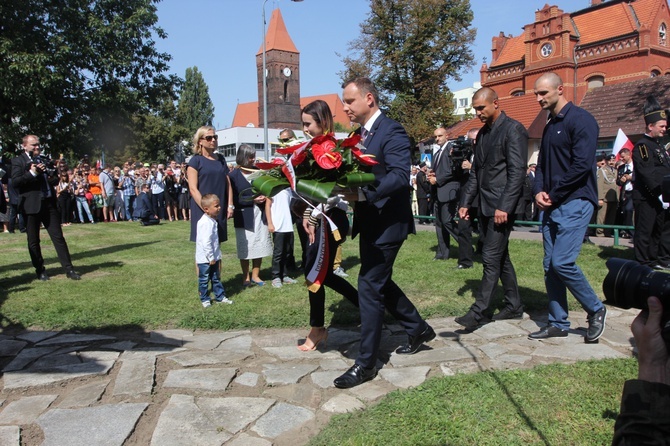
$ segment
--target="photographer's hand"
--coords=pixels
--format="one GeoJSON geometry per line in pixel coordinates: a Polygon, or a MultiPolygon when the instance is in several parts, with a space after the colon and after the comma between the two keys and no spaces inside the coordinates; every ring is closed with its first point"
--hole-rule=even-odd
{"type": "Polygon", "coordinates": [[[663,310],[662,304],[658,298],[652,296],[647,299],[649,311],[643,311],[634,320],[631,327],[637,346],[639,367],[638,379],[646,381],[662,383],[670,385],[670,360],[668,352],[668,347],[661,335],[661,321],[663,310]]]}

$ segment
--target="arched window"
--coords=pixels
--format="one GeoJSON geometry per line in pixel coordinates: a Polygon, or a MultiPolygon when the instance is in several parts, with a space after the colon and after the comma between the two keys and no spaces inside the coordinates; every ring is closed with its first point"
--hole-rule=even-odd
{"type": "Polygon", "coordinates": [[[525,95],[525,91],[523,90],[516,90],[518,91],[513,91],[511,94],[511,96],[516,97],[523,96],[525,95]]]}
{"type": "Polygon", "coordinates": [[[656,77],[661,75],[660,71],[659,71],[655,69],[650,71],[650,77],[656,77]]]}
{"type": "Polygon", "coordinates": [[[288,87],[288,80],[285,80],[284,83],[283,90],[283,94],[284,102],[289,102],[288,87]]]}
{"type": "Polygon", "coordinates": [[[604,76],[598,75],[592,77],[587,80],[588,86],[589,89],[598,88],[603,86],[604,84],[604,76]]]}
{"type": "Polygon", "coordinates": [[[666,46],[667,38],[667,28],[665,24],[666,23],[661,23],[659,27],[659,44],[665,46],[666,46]]]}

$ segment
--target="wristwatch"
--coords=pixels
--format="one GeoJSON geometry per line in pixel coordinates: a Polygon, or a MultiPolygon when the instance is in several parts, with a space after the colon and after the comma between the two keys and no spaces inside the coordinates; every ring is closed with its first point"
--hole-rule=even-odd
{"type": "Polygon", "coordinates": [[[235,206],[233,205],[228,205],[229,208],[233,210],[235,209],[235,206]]]}

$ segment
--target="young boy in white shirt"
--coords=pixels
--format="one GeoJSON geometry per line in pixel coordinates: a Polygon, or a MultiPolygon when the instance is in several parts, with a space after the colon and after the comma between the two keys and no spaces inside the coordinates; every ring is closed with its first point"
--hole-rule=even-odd
{"type": "Polygon", "coordinates": [[[195,259],[198,271],[198,287],[200,300],[203,307],[207,308],[211,306],[208,287],[210,282],[212,291],[215,296],[215,302],[220,303],[231,304],[234,302],[226,297],[224,288],[220,280],[221,258],[222,258],[218,235],[216,218],[221,211],[220,202],[219,198],[214,194],[206,194],[201,199],[201,204],[204,214],[197,223],[196,248],[195,259]]]}

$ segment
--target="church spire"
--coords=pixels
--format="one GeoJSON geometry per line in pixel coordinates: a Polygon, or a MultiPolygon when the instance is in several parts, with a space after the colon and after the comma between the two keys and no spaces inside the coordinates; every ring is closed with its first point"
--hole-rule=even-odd
{"type": "MultiPolygon", "coordinates": [[[[283,18],[279,9],[273,10],[266,35],[266,51],[277,50],[295,53],[299,53],[287,31],[283,18]]],[[[262,42],[257,55],[261,55],[263,51],[262,42]]]]}

